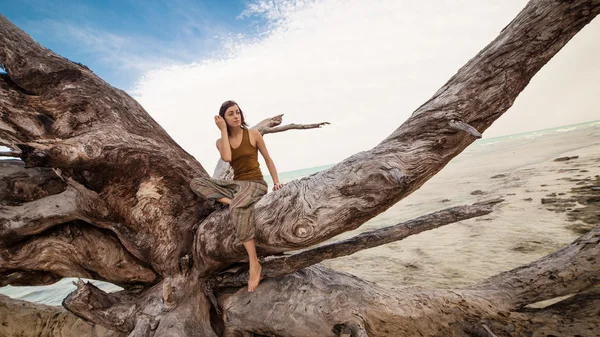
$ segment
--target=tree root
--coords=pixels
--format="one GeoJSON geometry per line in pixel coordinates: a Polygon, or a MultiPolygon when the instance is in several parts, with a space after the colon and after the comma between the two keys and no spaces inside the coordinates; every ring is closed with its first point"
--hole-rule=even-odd
{"type": "Polygon", "coordinates": [[[0,294],[0,332],[0,336],[41,337],[65,337],[84,336],[107,337],[125,337],[126,334],[98,325],[91,324],[79,318],[62,308],[16,300],[0,294]]]}
{"type": "Polygon", "coordinates": [[[81,222],[59,225],[41,235],[35,236],[14,245],[0,253],[0,285],[40,285],[53,283],[64,277],[81,277],[102,280],[126,287],[141,284],[151,284],[157,281],[158,276],[152,269],[125,250],[115,235],[109,231],[97,228],[81,222]]]}

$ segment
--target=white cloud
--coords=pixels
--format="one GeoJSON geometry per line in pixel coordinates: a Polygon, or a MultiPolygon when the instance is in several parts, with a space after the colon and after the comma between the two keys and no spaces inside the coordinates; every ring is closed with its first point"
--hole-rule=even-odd
{"type": "Polygon", "coordinates": [[[83,25],[75,22],[47,19],[37,22],[30,22],[31,29],[38,31],[45,30],[53,32],[53,39],[62,40],[77,46],[79,50],[93,55],[103,64],[109,65],[117,71],[132,71],[138,73],[154,69],[158,66],[168,66],[179,64],[183,58],[169,51],[173,48],[159,48],[164,45],[160,39],[149,37],[116,34],[104,29],[88,25],[83,25]]]}
{"type": "MultiPolygon", "coordinates": [[[[270,21],[264,34],[259,38],[247,39],[240,37],[231,38],[221,59],[200,60],[196,63],[171,67],[147,73],[137,84],[134,95],[156,120],[211,173],[218,157],[214,143],[219,134],[212,120],[223,100],[232,99],[238,101],[251,124],[277,114],[284,113],[284,123],[308,123],[328,121],[333,124],[317,130],[295,131],[266,136],[267,145],[280,172],[337,162],[356,152],[368,149],[380,142],[396,128],[463,65],[494,38],[526,4],[525,0],[463,1],[431,1],[411,2],[392,0],[261,1],[253,2],[241,16],[260,15],[270,21]]],[[[569,60],[556,65],[546,81],[531,91],[533,96],[521,108],[515,107],[486,133],[486,137],[508,134],[594,119],[583,113],[584,107],[580,107],[567,118],[548,118],[548,109],[556,107],[547,97],[558,98],[556,92],[563,92],[566,99],[560,99],[568,107],[573,94],[583,102],[591,102],[592,95],[579,97],[577,83],[595,83],[600,71],[596,61],[600,56],[597,24],[588,38],[584,37],[574,55],[589,65],[574,74],[569,60]],[[591,66],[595,72],[594,81],[588,75],[591,66]],[[537,112],[541,109],[546,112],[543,117],[537,112]]]]}

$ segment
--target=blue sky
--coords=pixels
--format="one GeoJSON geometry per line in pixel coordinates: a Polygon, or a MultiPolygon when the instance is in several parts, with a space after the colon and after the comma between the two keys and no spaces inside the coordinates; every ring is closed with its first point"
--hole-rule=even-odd
{"type": "Polygon", "coordinates": [[[214,56],[220,52],[223,39],[237,34],[252,35],[258,34],[264,22],[259,16],[241,16],[248,3],[243,0],[171,0],[167,1],[147,0],[111,0],[97,1],[53,0],[0,0],[1,13],[43,45],[63,56],[86,65],[112,85],[126,90],[131,88],[136,80],[146,71],[174,64],[189,63],[214,56]]]}
{"type": "MultiPolygon", "coordinates": [[[[294,131],[271,135],[265,138],[271,155],[281,172],[335,163],[355,153],[372,148],[404,122],[416,108],[428,99],[462,66],[497,36],[527,4],[528,0],[432,0],[412,1],[390,0],[251,0],[217,1],[173,0],[169,1],[117,0],[100,1],[0,0],[0,12],[43,45],[72,60],[86,65],[106,81],[132,95],[167,132],[211,173],[218,158],[214,140],[220,136],[213,119],[223,101],[233,99],[240,103],[249,124],[283,113],[285,123],[311,123],[327,121],[332,124],[318,130],[294,131]]],[[[597,120],[600,88],[600,18],[596,18],[570,41],[532,80],[510,109],[482,135],[489,138],[597,120]]]]}

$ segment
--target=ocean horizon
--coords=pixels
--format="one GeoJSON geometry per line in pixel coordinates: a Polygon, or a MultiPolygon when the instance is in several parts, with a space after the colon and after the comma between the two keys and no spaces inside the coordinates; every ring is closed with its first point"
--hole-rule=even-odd
{"type": "MultiPolygon", "coordinates": [[[[326,261],[321,264],[334,269],[346,271],[388,287],[418,285],[445,287],[462,285],[479,280],[493,271],[503,270],[522,264],[523,258],[504,243],[499,243],[497,237],[505,236],[508,243],[523,237],[521,221],[535,222],[542,218],[545,222],[541,228],[527,224],[527,231],[539,241],[547,244],[539,250],[532,250],[526,258],[531,260],[560,247],[576,237],[561,224],[547,225],[558,221],[557,216],[548,211],[529,208],[531,203],[524,202],[526,195],[540,197],[547,189],[540,189],[538,185],[555,185],[557,193],[566,187],[557,183],[556,173],[537,173],[540,177],[528,172],[542,171],[556,156],[575,153],[575,148],[584,151],[597,151],[600,158],[600,120],[587,122],[486,139],[477,140],[421,188],[383,213],[372,219],[356,230],[344,233],[330,240],[334,241],[352,236],[364,231],[387,226],[446,207],[477,201],[471,190],[483,190],[485,198],[497,197],[512,198],[511,211],[495,211],[496,217],[486,217],[498,223],[496,227],[487,229],[475,220],[462,222],[421,234],[413,238],[366,250],[347,257],[326,261]],[[484,232],[490,236],[486,241],[477,241],[484,253],[475,249],[472,242],[462,241],[474,235],[481,236],[484,232]],[[504,254],[499,260],[494,256],[490,256],[488,261],[472,264],[491,249],[504,254]],[[501,174],[511,178],[489,180],[491,174],[501,174]],[[455,257],[448,260],[435,254],[441,253],[455,257]],[[538,187],[523,185],[535,179],[538,187]],[[439,235],[445,238],[442,247],[439,241],[439,235]],[[462,265],[469,266],[470,272],[462,270],[462,265]],[[426,247],[435,247],[434,251],[428,251],[426,247]]],[[[72,282],[78,278],[65,278],[51,285],[45,286],[0,287],[0,292],[13,298],[51,305],[60,305],[63,299],[76,288],[72,282]]],[[[283,183],[305,177],[331,167],[336,164],[328,164],[280,173],[280,179],[283,183]]],[[[108,283],[92,280],[95,285],[108,292],[120,290],[118,286],[108,283]]],[[[270,184],[270,176],[265,178],[270,184]]],[[[590,171],[598,168],[585,168],[590,171]]]]}
{"type": "MultiPolygon", "coordinates": [[[[571,124],[550,128],[542,129],[519,133],[489,138],[482,137],[469,146],[465,151],[468,151],[471,147],[491,144],[505,140],[514,140],[523,138],[527,138],[531,139],[544,134],[544,133],[556,131],[559,132],[567,131],[574,127],[577,127],[587,125],[593,125],[596,123],[600,123],[600,120],[593,120],[593,121],[571,124]]],[[[329,168],[337,164],[338,163],[333,163],[329,164],[325,164],[312,167],[308,167],[295,170],[282,172],[278,173],[281,182],[285,183],[297,179],[302,178],[329,168]]],[[[270,187],[272,185],[272,180],[270,175],[264,175],[265,178],[270,187]]]]}

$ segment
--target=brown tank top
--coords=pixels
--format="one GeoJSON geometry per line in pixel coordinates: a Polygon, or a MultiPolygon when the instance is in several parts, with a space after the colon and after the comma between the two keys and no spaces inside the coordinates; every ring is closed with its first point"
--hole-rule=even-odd
{"type": "Polygon", "coordinates": [[[243,129],[242,141],[239,146],[235,149],[230,145],[232,157],[231,158],[231,165],[234,171],[234,180],[263,180],[263,177],[258,160],[258,149],[251,144],[249,137],[249,133],[247,129],[243,129]]]}

